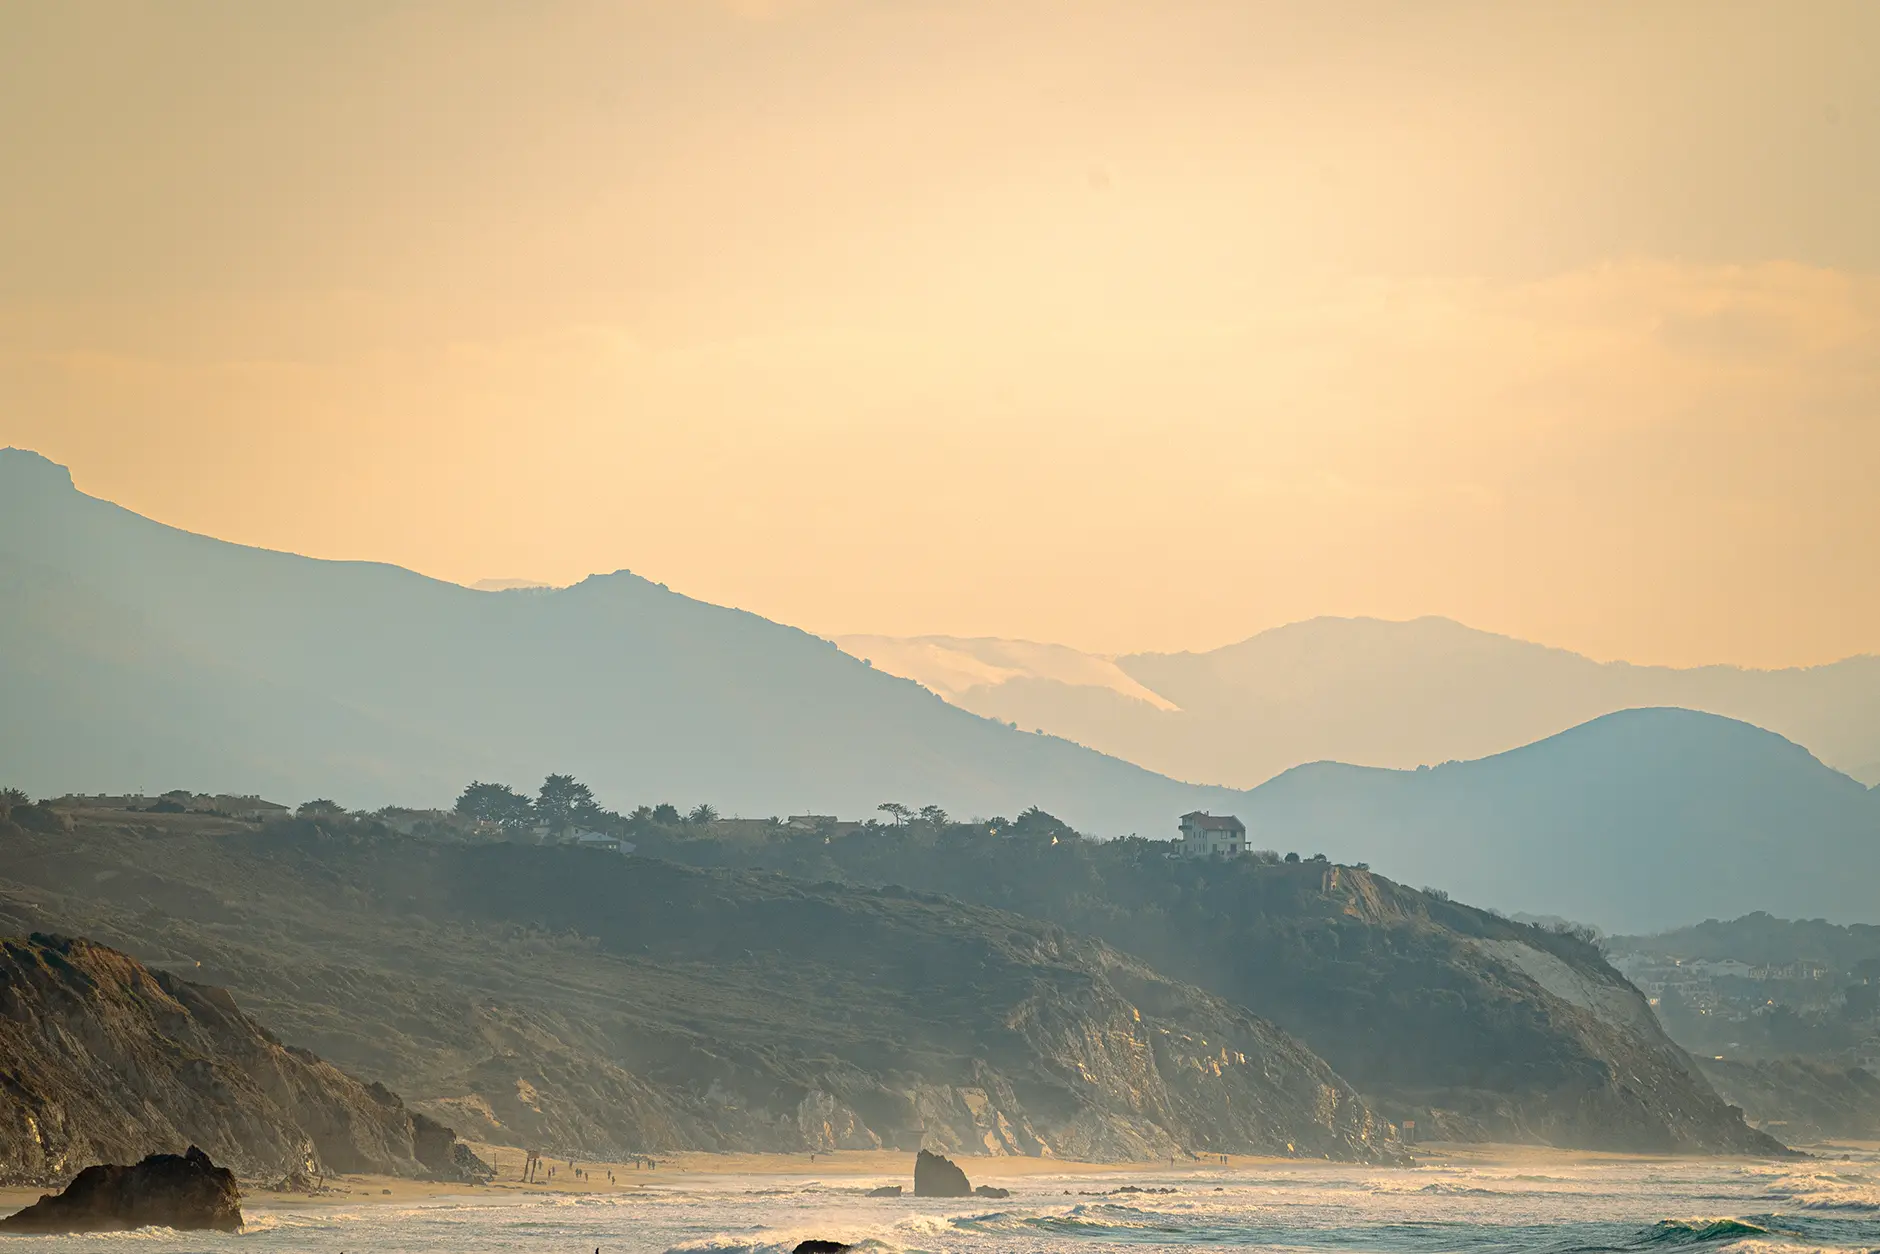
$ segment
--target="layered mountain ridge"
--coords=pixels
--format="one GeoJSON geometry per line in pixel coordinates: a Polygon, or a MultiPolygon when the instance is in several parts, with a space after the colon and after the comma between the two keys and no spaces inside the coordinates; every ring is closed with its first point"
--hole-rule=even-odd
{"type": "Polygon", "coordinates": [[[1206,652],[1101,656],[1054,645],[990,638],[848,636],[836,641],[847,651],[931,688],[964,709],[1066,737],[1177,778],[1250,789],[1294,766],[1324,760],[1400,769],[1490,756],[1627,708],[1684,707],[1749,722],[1807,746],[1828,764],[1870,785],[1880,784],[1880,656],[1858,656],[1823,665],[1772,670],[1717,665],[1686,668],[1595,661],[1577,653],[1476,629],[1438,616],[1405,621],[1322,617],[1270,629],[1241,642],[1206,652]]]}
{"type": "Polygon", "coordinates": [[[335,795],[356,806],[446,802],[473,776],[528,782],[553,771],[574,771],[606,796],[712,803],[727,813],[771,814],[806,805],[851,815],[896,795],[935,800],[962,812],[1011,813],[1039,804],[1098,832],[1154,831],[1188,808],[1231,806],[1235,792],[1186,785],[1053,737],[1024,734],[948,705],[916,685],[867,666],[818,638],[751,614],[694,601],[624,571],[553,591],[479,592],[378,563],[324,561],[236,545],[174,529],[78,492],[65,469],[23,450],[0,450],[0,702],[37,716],[0,725],[0,751],[15,784],[44,794],[98,787],[161,790],[200,781],[220,789],[299,799],[335,795]]]}

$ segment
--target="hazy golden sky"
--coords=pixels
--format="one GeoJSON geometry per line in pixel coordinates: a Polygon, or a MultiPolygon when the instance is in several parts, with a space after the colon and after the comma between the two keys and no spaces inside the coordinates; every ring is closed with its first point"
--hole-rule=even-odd
{"type": "Polygon", "coordinates": [[[560,582],[619,567],[820,632],[1008,634],[1110,651],[1209,647],[1314,613],[1436,614],[1613,658],[1790,665],[1880,647],[1880,4],[982,4],[349,4],[0,5],[0,438],[71,464],[80,488],[196,531],[323,556],[381,558],[454,580],[518,575],[560,582]]]}

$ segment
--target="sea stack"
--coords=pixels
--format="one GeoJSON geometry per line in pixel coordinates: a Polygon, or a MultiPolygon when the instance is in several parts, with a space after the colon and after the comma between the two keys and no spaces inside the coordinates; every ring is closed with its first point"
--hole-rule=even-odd
{"type": "Polygon", "coordinates": [[[0,1221],[0,1232],[51,1234],[116,1231],[156,1225],[181,1230],[242,1231],[240,1195],[233,1172],[215,1165],[203,1151],[192,1145],[185,1155],[151,1154],[134,1166],[99,1164],[83,1169],[60,1194],[43,1196],[38,1202],[0,1221]]]}
{"type": "Polygon", "coordinates": [[[920,1197],[970,1197],[974,1191],[962,1169],[945,1157],[923,1149],[918,1152],[914,1175],[914,1195],[920,1197]]]}

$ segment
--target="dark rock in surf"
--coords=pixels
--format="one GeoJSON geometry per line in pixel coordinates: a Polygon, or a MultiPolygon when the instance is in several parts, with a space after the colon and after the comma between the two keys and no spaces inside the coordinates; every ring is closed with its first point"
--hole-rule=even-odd
{"type": "Polygon", "coordinates": [[[918,1153],[914,1173],[914,1195],[920,1197],[967,1197],[972,1195],[972,1186],[962,1169],[945,1157],[923,1149],[918,1153]]]}
{"type": "Polygon", "coordinates": [[[986,1185],[980,1185],[973,1188],[973,1195],[987,1198],[1002,1199],[1011,1197],[1010,1191],[1001,1187],[986,1185]]]}
{"type": "Polygon", "coordinates": [[[873,1197],[899,1197],[903,1195],[903,1187],[899,1185],[885,1185],[868,1191],[866,1196],[873,1197]]]}
{"type": "Polygon", "coordinates": [[[185,1155],[151,1154],[134,1166],[110,1164],[95,1165],[82,1170],[60,1194],[42,1196],[38,1202],[0,1221],[0,1231],[45,1234],[117,1231],[156,1225],[181,1230],[242,1231],[240,1195],[233,1172],[215,1165],[201,1149],[191,1146],[185,1155]]]}
{"type": "Polygon", "coordinates": [[[852,1245],[833,1241],[818,1239],[806,1239],[794,1247],[793,1254],[841,1254],[854,1248],[852,1245]]]}

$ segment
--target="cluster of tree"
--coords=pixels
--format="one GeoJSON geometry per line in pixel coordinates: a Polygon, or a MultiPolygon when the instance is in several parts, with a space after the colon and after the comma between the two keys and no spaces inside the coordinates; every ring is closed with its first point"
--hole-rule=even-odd
{"type": "Polygon", "coordinates": [[[570,774],[549,774],[533,797],[504,784],[472,781],[455,801],[454,813],[463,818],[494,825],[513,836],[543,827],[552,836],[577,828],[626,835],[649,828],[702,827],[717,821],[720,813],[709,804],[701,804],[683,813],[674,804],[641,805],[624,815],[599,805],[590,787],[570,774]]]}
{"type": "Polygon", "coordinates": [[[49,801],[34,801],[25,791],[12,787],[0,788],[0,827],[11,825],[22,829],[55,833],[71,829],[70,816],[55,811],[49,801]]]}
{"type": "MultiPolygon", "coordinates": [[[[452,811],[461,819],[493,825],[512,837],[542,828],[552,835],[578,827],[641,840],[690,839],[706,834],[722,815],[706,802],[685,811],[670,803],[642,804],[623,814],[606,808],[596,800],[590,787],[568,774],[550,774],[533,796],[504,784],[473,780],[457,798],[452,811]]],[[[871,831],[901,829],[906,836],[940,833],[964,826],[978,832],[1015,838],[1032,836],[1061,841],[1082,836],[1069,825],[1034,805],[1013,819],[1000,816],[959,825],[941,806],[930,804],[917,808],[898,802],[885,802],[877,807],[887,821],[872,819],[858,826],[871,831]]],[[[342,806],[319,799],[299,807],[299,818],[344,813],[342,806]]],[[[779,816],[766,820],[774,835],[789,830],[779,816]]]]}
{"type": "Polygon", "coordinates": [[[577,825],[595,827],[601,824],[605,813],[595,800],[591,788],[567,774],[549,774],[533,798],[504,784],[472,781],[455,801],[454,811],[462,817],[493,824],[512,834],[544,826],[553,834],[577,825]]]}
{"type": "Polygon", "coordinates": [[[904,826],[913,821],[937,828],[947,826],[951,821],[950,817],[942,807],[932,804],[915,809],[904,804],[890,801],[879,804],[877,810],[889,815],[894,826],[904,826]]]}

